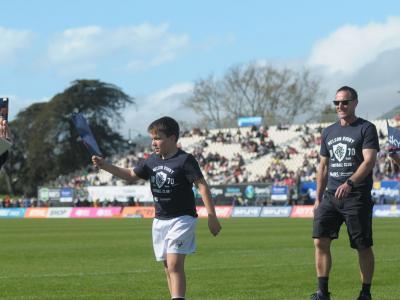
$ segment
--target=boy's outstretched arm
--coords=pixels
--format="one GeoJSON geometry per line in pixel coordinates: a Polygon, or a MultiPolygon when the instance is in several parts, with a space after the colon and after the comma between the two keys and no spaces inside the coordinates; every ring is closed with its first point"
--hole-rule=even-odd
{"type": "Polygon", "coordinates": [[[195,181],[195,185],[196,185],[202,197],[203,202],[206,208],[208,215],[208,224],[210,232],[215,236],[220,232],[221,228],[221,226],[216,215],[214,203],[213,203],[210,190],[207,183],[204,178],[202,178],[195,181]]]}
{"type": "Polygon", "coordinates": [[[125,180],[132,183],[138,180],[139,178],[132,169],[119,167],[106,162],[104,158],[97,156],[92,156],[92,161],[95,166],[108,172],[115,176],[125,180]]]}

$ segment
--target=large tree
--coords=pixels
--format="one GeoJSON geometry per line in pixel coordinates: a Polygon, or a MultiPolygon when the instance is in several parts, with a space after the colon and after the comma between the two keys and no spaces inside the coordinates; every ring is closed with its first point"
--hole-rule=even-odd
{"type": "Polygon", "coordinates": [[[96,80],[76,80],[67,89],[53,97],[48,103],[36,103],[19,113],[10,125],[16,142],[9,161],[6,165],[6,171],[11,178],[11,183],[15,191],[21,193],[34,194],[38,186],[55,179],[60,175],[67,174],[87,166],[90,162],[90,156],[79,141],[77,133],[71,122],[71,115],[75,112],[80,112],[86,117],[103,153],[107,156],[122,150],[126,147],[126,142],[117,131],[122,121],[121,110],[128,105],[134,103],[133,98],[126,94],[117,86],[96,80]]]}
{"type": "Polygon", "coordinates": [[[265,124],[291,123],[302,116],[306,119],[314,114],[323,95],[320,85],[319,79],[314,77],[309,70],[305,69],[297,71],[286,68],[279,69],[267,65],[252,63],[245,65],[235,66],[229,69],[222,78],[217,79],[213,76],[199,80],[195,83],[193,93],[185,102],[186,106],[192,109],[211,125],[218,127],[235,124],[238,117],[262,116],[265,124]]]}

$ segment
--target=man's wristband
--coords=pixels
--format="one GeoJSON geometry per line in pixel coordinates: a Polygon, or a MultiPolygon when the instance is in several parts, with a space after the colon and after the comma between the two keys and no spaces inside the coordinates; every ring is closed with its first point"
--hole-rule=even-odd
{"type": "Polygon", "coordinates": [[[350,179],[347,179],[346,181],[347,185],[349,185],[353,190],[354,186],[354,182],[350,179]]]}

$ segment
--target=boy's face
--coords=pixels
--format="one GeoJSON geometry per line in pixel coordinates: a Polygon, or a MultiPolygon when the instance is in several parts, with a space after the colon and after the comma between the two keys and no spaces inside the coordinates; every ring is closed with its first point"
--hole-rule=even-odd
{"type": "Polygon", "coordinates": [[[169,154],[173,151],[176,150],[176,139],[174,135],[172,135],[168,137],[164,133],[159,131],[157,132],[152,131],[154,132],[150,132],[150,136],[152,140],[152,146],[156,154],[158,154],[164,156],[169,154]]]}

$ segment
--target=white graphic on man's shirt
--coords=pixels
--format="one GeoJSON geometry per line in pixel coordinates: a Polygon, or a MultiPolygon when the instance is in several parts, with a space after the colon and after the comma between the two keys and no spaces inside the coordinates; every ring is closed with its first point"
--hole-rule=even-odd
{"type": "Polygon", "coordinates": [[[161,188],[164,184],[167,178],[167,174],[166,174],[163,172],[157,172],[156,175],[156,184],[158,188],[161,188]]]}
{"type": "Polygon", "coordinates": [[[340,163],[343,160],[346,155],[347,148],[347,144],[339,143],[335,145],[333,145],[333,151],[336,158],[340,163]]]}

